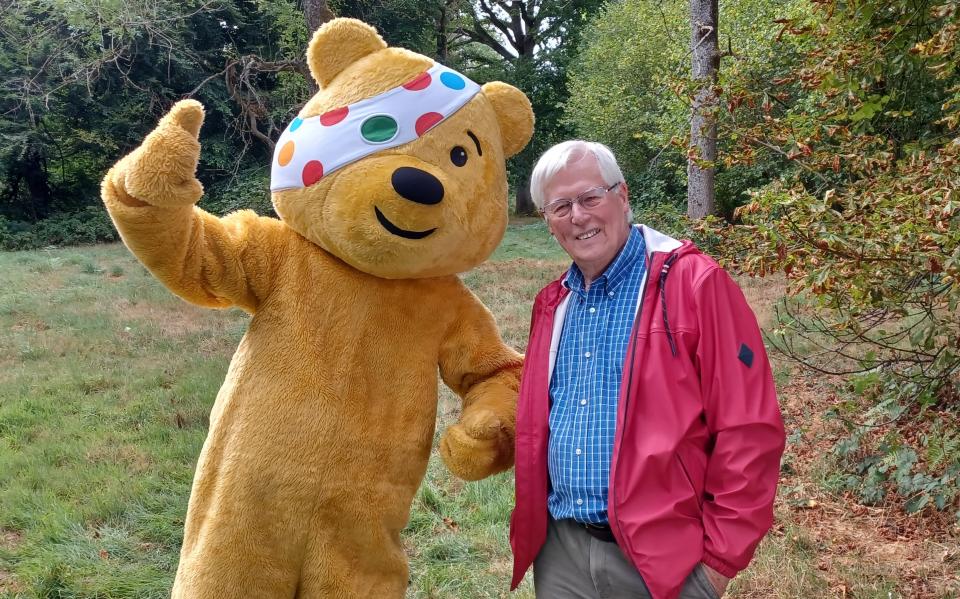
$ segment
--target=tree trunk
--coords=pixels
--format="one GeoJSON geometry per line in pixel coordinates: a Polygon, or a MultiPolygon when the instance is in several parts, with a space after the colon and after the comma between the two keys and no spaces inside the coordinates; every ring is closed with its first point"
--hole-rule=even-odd
{"type": "Polygon", "coordinates": [[[715,110],[717,103],[715,89],[719,64],[718,30],[718,0],[690,0],[692,71],[693,78],[700,86],[694,98],[691,116],[691,135],[688,159],[687,215],[693,219],[701,219],[713,213],[715,204],[714,165],[717,158],[717,139],[715,110]]]}
{"type": "Polygon", "coordinates": [[[309,35],[311,36],[322,24],[334,18],[334,14],[330,9],[326,0],[304,0],[303,5],[304,14],[309,35]]]}
{"type": "MultiPolygon", "coordinates": [[[[315,31],[324,23],[332,19],[336,16],[330,9],[326,0],[303,0],[303,7],[304,15],[308,32],[308,38],[312,37],[315,31]]],[[[319,89],[316,83],[311,76],[307,72],[305,79],[309,89],[310,96],[316,93],[319,89]]]]}
{"type": "Polygon", "coordinates": [[[437,60],[444,65],[448,62],[449,49],[448,40],[448,32],[449,20],[448,7],[451,1],[447,0],[440,5],[436,31],[436,37],[437,47],[436,52],[437,60]]]}
{"type": "Polygon", "coordinates": [[[518,186],[516,194],[515,214],[518,216],[533,216],[538,213],[532,199],[529,182],[529,176],[522,178],[522,183],[518,186]]]}
{"type": "Polygon", "coordinates": [[[52,192],[50,188],[46,160],[42,149],[30,143],[21,153],[11,169],[8,179],[8,184],[12,192],[11,198],[14,204],[15,218],[25,218],[34,223],[47,217],[51,214],[52,192]],[[21,183],[26,185],[26,198],[20,199],[21,183]]]}

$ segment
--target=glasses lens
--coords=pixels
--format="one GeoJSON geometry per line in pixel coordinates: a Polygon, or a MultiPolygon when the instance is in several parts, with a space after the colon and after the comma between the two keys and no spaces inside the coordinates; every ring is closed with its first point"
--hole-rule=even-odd
{"type": "Polygon", "coordinates": [[[572,202],[569,200],[558,200],[547,206],[545,210],[548,216],[555,218],[562,218],[570,214],[572,202]]]}
{"type": "Polygon", "coordinates": [[[582,207],[588,209],[597,207],[604,197],[605,188],[596,188],[594,189],[588,190],[579,196],[578,199],[582,207]]]}

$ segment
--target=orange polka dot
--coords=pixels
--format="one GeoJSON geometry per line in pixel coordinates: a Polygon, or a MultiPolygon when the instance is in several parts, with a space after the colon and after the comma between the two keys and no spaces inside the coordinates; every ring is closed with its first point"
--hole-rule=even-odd
{"type": "Polygon", "coordinates": [[[294,141],[288,140],[281,149],[278,156],[278,162],[280,166],[285,166],[289,164],[294,156],[295,146],[294,141]]]}

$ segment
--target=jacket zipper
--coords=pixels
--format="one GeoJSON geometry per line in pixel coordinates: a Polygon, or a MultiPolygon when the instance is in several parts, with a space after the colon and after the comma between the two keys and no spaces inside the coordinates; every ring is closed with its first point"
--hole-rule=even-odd
{"type": "MultiPolygon", "coordinates": [[[[623,424],[626,426],[628,411],[633,379],[633,373],[635,365],[635,358],[638,341],[640,322],[642,318],[647,289],[649,284],[651,269],[648,268],[641,293],[640,301],[634,325],[633,337],[633,345],[630,357],[630,367],[629,367],[627,392],[624,398],[624,413],[623,424]]],[[[618,516],[616,524],[621,539],[626,541],[618,516]]],[[[651,252],[649,259],[648,266],[652,266],[655,260],[655,257],[658,252],[651,252]]],[[[611,498],[616,501],[615,495],[611,493],[611,498]]],[[[615,479],[611,478],[611,483],[615,483],[615,479]]]]}

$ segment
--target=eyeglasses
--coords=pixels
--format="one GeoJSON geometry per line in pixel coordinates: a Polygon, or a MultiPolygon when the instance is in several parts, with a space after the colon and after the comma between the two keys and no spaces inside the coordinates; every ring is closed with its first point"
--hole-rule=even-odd
{"type": "Polygon", "coordinates": [[[546,217],[552,219],[562,219],[568,217],[571,213],[574,204],[579,204],[582,210],[590,210],[599,206],[606,194],[618,186],[623,182],[618,182],[608,187],[602,186],[589,189],[581,193],[573,199],[565,198],[556,199],[545,205],[539,212],[546,217]]]}

